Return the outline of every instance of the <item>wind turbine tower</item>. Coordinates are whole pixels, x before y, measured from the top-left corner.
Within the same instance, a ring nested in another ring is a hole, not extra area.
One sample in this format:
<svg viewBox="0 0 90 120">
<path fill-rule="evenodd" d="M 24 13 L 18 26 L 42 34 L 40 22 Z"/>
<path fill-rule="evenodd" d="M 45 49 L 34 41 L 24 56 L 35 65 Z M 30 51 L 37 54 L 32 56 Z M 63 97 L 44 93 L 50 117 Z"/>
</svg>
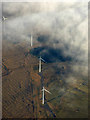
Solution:
<svg viewBox="0 0 90 120">
<path fill-rule="evenodd" d="M 33 44 L 33 39 L 32 34 L 30 39 L 31 41 L 31 48 Z"/>
<path fill-rule="evenodd" d="M 42 104 L 44 104 L 45 94 L 44 92 L 46 91 L 47 92 L 50 94 L 52 93 L 50 92 L 43 87 L 42 92 L 43 92 L 42 97 Z"/>
<path fill-rule="evenodd" d="M 45 60 L 41 58 L 41 57 L 40 55 L 39 62 L 39 72 L 41 72 L 41 61 L 45 62 Z"/>
</svg>

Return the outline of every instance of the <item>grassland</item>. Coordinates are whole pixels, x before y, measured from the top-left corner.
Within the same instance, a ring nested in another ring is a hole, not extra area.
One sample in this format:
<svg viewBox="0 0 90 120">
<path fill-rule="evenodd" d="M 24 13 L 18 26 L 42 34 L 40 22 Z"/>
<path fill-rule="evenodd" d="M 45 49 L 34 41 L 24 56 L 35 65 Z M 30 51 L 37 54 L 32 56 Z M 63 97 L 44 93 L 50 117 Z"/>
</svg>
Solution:
<svg viewBox="0 0 90 120">
<path fill-rule="evenodd" d="M 41 97 L 42 99 L 42 95 L 41 88 L 42 90 L 41 83 L 41 77 L 38 73 L 38 59 L 37 57 L 30 54 L 31 49 L 28 43 L 27 45 L 26 42 L 14 43 L 8 41 L 4 41 L 3 44 L 3 69 L 2 88 L 3 108 L 2 110 L 3 114 L 3 118 L 48 118 L 53 117 L 49 110 L 48 110 L 43 107 Z M 72 68 L 73 62 L 57 62 L 53 63 L 43 63 L 43 69 L 42 76 L 43 74 L 45 88 L 49 90 L 52 94 L 50 95 L 47 93 L 45 93 L 45 97 L 46 99 L 45 101 L 56 116 L 58 118 L 80 118 L 87 117 L 88 115 L 88 86 L 86 82 L 87 80 L 87 76 L 84 77 L 84 80 L 81 75 L 77 73 L 75 76 L 74 71 L 73 73 Z M 67 79 L 71 74 L 75 77 L 76 76 L 77 80 L 76 82 L 71 82 Z M 38 47 L 36 46 L 38 45 L 34 46 L 32 47 Z"/>
</svg>

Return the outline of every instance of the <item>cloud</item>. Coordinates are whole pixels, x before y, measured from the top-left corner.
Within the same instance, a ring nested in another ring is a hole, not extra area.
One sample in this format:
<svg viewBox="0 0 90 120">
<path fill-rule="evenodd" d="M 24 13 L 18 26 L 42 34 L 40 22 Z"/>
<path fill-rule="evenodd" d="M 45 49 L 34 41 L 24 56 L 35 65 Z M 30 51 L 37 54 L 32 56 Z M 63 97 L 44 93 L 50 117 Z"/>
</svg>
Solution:
<svg viewBox="0 0 90 120">
<path fill-rule="evenodd" d="M 36 42 L 43 45 L 48 46 L 48 50 L 45 46 L 43 51 L 42 46 L 40 50 L 42 50 L 38 52 L 38 55 L 44 53 L 49 53 L 47 54 L 52 56 L 50 57 L 54 59 L 56 58 L 57 60 L 59 56 L 60 58 L 60 52 L 61 50 L 63 54 L 62 58 L 63 56 L 66 60 L 67 57 L 73 58 L 73 60 L 77 61 L 77 63 L 81 64 L 85 64 L 87 67 L 88 61 L 88 8 L 87 3 L 81 3 L 83 2 L 77 3 L 72 2 L 70 3 L 44 3 L 35 3 L 31 2 L 33 3 L 3 3 L 3 14 L 8 17 L 8 19 L 4 24 L 3 22 L 5 29 L 5 33 L 3 37 L 4 39 L 12 41 L 29 41 L 31 33 L 33 35 L 34 43 L 35 44 Z M 52 53 L 53 51 L 54 53 L 59 55 L 57 57 L 53 54 Z M 52 51 L 50 53 L 50 49 Z"/>
</svg>

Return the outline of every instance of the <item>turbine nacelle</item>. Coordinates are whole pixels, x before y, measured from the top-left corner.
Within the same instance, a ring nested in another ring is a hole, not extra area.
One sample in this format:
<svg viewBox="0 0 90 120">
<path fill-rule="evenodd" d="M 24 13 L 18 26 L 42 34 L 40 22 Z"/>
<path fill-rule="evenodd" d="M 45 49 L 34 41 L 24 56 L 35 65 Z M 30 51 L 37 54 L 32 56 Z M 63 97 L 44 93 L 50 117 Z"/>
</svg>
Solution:
<svg viewBox="0 0 90 120">
<path fill-rule="evenodd" d="M 42 58 L 41 57 L 41 55 L 39 59 L 40 60 L 42 60 L 44 62 L 46 61 Z"/>
<path fill-rule="evenodd" d="M 53 94 L 47 90 L 43 87 L 44 88 L 40 91 L 45 91 L 49 93 L 49 94 Z"/>
</svg>

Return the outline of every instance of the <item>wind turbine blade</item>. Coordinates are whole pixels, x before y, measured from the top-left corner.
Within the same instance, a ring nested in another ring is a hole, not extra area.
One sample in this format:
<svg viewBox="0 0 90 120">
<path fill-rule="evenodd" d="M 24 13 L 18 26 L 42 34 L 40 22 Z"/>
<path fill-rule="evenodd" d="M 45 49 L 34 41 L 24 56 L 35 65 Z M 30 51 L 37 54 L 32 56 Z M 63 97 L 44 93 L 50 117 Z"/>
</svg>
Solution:
<svg viewBox="0 0 90 120">
<path fill-rule="evenodd" d="M 43 89 L 50 94 L 52 93 L 48 91 L 49 90 Z"/>
<path fill-rule="evenodd" d="M 45 62 L 45 60 L 41 58 L 40 59 Z"/>
</svg>

